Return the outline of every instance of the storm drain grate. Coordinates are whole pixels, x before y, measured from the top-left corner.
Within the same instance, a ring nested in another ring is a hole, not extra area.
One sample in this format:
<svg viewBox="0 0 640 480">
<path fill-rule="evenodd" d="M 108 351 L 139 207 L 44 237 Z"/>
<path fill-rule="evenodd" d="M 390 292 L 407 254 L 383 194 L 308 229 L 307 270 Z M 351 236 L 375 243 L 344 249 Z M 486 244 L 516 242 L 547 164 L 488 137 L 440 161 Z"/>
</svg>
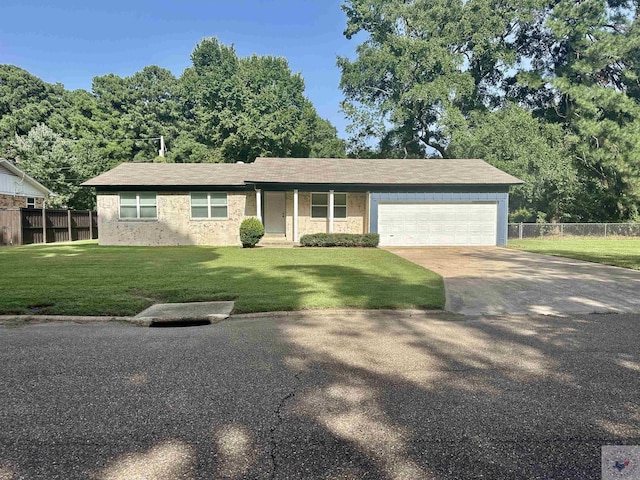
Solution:
<svg viewBox="0 0 640 480">
<path fill-rule="evenodd" d="M 188 320 L 180 319 L 182 320 L 170 321 L 155 321 L 150 324 L 149 327 L 154 328 L 171 328 L 188 327 L 207 326 L 211 325 L 211 320 Z"/>
</svg>

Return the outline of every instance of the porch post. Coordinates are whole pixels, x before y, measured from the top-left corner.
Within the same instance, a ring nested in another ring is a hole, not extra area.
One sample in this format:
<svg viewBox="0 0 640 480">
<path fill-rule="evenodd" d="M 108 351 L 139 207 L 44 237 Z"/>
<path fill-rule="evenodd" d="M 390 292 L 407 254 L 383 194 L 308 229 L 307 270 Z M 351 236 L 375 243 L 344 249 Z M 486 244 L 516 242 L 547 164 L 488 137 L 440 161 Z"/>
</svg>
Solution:
<svg viewBox="0 0 640 480">
<path fill-rule="evenodd" d="M 257 213 L 257 218 L 261 223 L 262 221 L 262 204 L 261 191 L 260 189 L 256 189 L 256 193 Z"/>
<path fill-rule="evenodd" d="M 67 210 L 67 218 L 68 226 L 67 224 L 68 230 L 68 241 L 71 242 L 72 240 L 72 221 L 71 210 Z"/>
<path fill-rule="evenodd" d="M 46 214 L 46 205 L 45 201 L 43 201 L 42 210 L 42 226 L 43 242 L 41 243 L 47 243 L 47 235 Z"/>
<path fill-rule="evenodd" d="M 294 242 L 298 242 L 299 240 L 298 224 L 299 208 L 299 202 L 298 189 L 294 189 L 293 194 L 293 238 Z"/>
<path fill-rule="evenodd" d="M 330 190 L 329 193 L 329 233 L 333 233 L 334 229 L 334 190 Z"/>
<path fill-rule="evenodd" d="M 365 209 L 365 218 L 363 224 L 363 233 L 366 234 L 370 232 L 370 212 L 371 194 L 370 192 L 366 192 Z"/>
</svg>

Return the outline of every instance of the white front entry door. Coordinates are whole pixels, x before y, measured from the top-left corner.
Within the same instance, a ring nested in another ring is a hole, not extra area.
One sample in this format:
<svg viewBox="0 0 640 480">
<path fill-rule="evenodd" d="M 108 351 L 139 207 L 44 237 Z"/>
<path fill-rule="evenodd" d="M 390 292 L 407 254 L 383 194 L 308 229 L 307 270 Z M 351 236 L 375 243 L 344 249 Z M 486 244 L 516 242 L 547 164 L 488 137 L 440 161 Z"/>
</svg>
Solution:
<svg viewBox="0 0 640 480">
<path fill-rule="evenodd" d="M 264 209 L 265 229 L 266 233 L 275 234 L 285 234 L 286 228 L 286 209 L 285 192 L 264 192 Z"/>
<path fill-rule="evenodd" d="M 483 246 L 496 245 L 497 235 L 497 202 L 490 203 L 383 203 L 379 204 L 378 232 L 380 236 L 380 246 Z"/>
</svg>

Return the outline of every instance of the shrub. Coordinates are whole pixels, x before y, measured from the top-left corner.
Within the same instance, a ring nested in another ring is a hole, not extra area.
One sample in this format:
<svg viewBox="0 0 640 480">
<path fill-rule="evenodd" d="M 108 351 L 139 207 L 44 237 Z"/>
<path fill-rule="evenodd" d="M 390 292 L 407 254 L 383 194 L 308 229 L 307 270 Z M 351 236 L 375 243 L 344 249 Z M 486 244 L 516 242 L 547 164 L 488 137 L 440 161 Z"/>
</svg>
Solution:
<svg viewBox="0 0 640 480">
<path fill-rule="evenodd" d="M 265 232 L 263 224 L 256 218 L 250 217 L 242 221 L 240 228 L 240 236 L 241 242 L 244 248 L 253 248 L 261 239 L 264 236 Z"/>
<path fill-rule="evenodd" d="M 343 234 L 337 233 L 333 234 L 321 233 L 311 234 L 302 236 L 300 240 L 301 246 L 308 247 L 377 247 L 379 242 L 379 235 L 374 233 L 362 234 Z"/>
</svg>

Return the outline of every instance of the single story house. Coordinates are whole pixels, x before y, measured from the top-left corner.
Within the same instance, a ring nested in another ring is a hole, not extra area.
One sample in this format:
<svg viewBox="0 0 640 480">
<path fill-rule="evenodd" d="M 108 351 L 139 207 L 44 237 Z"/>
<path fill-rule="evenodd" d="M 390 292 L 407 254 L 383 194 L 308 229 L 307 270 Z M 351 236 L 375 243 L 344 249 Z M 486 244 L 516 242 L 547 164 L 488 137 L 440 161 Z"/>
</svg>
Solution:
<svg viewBox="0 0 640 480">
<path fill-rule="evenodd" d="M 413 246 L 442 245 L 505 245 L 507 241 L 508 195 L 510 186 L 523 182 L 479 159 L 336 159 L 258 158 L 253 164 L 208 164 L 124 163 L 82 185 L 96 187 L 99 224 L 99 243 L 103 245 L 178 245 L 182 244 L 239 245 L 239 226 L 244 218 L 256 217 L 263 222 L 268 236 L 277 237 L 296 243 L 302 235 L 314 233 L 380 233 L 380 245 Z"/>
<path fill-rule="evenodd" d="M 47 197 L 53 195 L 53 192 L 21 170 L 11 162 L 5 159 L 0 159 L 0 208 L 42 208 Z"/>
</svg>

